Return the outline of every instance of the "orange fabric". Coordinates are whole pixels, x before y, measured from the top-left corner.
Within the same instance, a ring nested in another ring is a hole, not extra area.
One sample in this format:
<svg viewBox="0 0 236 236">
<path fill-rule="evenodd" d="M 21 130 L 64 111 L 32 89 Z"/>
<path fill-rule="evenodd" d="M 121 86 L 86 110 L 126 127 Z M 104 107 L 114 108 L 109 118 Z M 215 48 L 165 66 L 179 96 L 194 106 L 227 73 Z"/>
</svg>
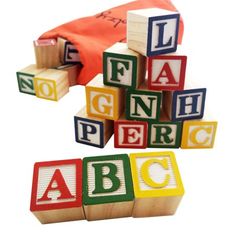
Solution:
<svg viewBox="0 0 236 236">
<path fill-rule="evenodd" d="M 176 9 L 170 0 L 138 0 L 133 2 L 110 9 L 96 15 L 75 20 L 64 24 L 43 34 L 40 38 L 53 38 L 62 37 L 72 42 L 77 48 L 80 54 L 80 58 L 83 66 L 77 79 L 78 84 L 84 85 L 92 79 L 98 73 L 102 73 L 102 54 L 104 50 L 119 41 L 125 41 L 126 35 L 126 15 L 128 10 L 142 9 L 156 7 L 171 10 L 176 10 Z M 180 44 L 182 40 L 183 32 L 183 21 L 181 18 L 180 22 L 180 26 L 178 42 Z"/>
</svg>

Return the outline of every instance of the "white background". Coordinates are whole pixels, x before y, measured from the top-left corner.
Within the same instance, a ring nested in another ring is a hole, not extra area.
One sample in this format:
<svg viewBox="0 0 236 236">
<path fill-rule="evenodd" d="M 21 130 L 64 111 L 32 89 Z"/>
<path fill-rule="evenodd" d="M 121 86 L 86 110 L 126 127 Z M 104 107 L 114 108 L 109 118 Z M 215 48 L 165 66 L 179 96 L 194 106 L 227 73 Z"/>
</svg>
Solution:
<svg viewBox="0 0 236 236">
<path fill-rule="evenodd" d="M 217 235 L 235 235 L 235 202 L 236 198 L 235 189 L 236 172 L 235 137 L 235 70 L 236 64 L 235 51 L 235 12 L 232 0 L 216 1 L 195 1 L 173 0 L 185 20 L 185 32 L 183 44 L 188 56 L 187 80 L 192 80 L 208 88 L 206 111 L 219 122 L 215 148 L 210 150 L 175 150 L 186 192 L 181 204 L 175 216 L 134 219 L 129 218 L 92 222 L 83 221 L 45 225 L 41 225 L 29 210 L 33 164 L 37 161 L 55 160 L 88 156 L 118 153 L 130 153 L 138 150 L 122 150 L 113 148 L 113 137 L 104 150 L 78 144 L 74 140 L 73 116 L 85 103 L 84 88 L 80 86 L 72 88 L 69 94 L 57 103 L 44 100 L 32 96 L 19 93 L 15 73 L 19 69 L 34 62 L 34 57 L 32 41 L 42 33 L 58 25 L 83 16 L 90 15 L 122 3 L 129 2 L 124 0 L 54 1 L 17 1 L 9 0 L 0 2 L 0 65 L 1 71 L 0 108 L 1 112 L 0 133 L 0 206 L 1 218 L 0 235 L 78 235 L 102 235 L 106 234 L 119 235 Z M 156 149 L 148 149 L 144 151 L 156 151 Z"/>
</svg>

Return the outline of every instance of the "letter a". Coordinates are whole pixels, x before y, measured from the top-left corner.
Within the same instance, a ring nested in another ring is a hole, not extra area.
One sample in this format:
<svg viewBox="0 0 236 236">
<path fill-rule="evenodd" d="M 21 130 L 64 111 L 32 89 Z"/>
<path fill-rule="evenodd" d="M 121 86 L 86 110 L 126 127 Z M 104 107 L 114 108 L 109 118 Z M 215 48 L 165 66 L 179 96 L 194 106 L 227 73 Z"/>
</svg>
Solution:
<svg viewBox="0 0 236 236">
<path fill-rule="evenodd" d="M 171 69 L 168 63 L 165 63 L 164 66 L 163 66 L 161 71 L 157 78 L 153 83 L 162 84 L 177 84 L 176 80 L 175 79 Z"/>
<path fill-rule="evenodd" d="M 50 191 L 59 191 L 61 195 L 57 198 L 57 200 L 64 199 L 70 199 L 76 197 L 72 195 L 69 190 L 62 175 L 60 170 L 58 169 L 56 169 L 48 186 L 42 197 L 37 201 L 49 201 L 53 199 L 47 196 Z M 56 182 L 56 187 L 53 186 L 54 182 Z"/>
</svg>

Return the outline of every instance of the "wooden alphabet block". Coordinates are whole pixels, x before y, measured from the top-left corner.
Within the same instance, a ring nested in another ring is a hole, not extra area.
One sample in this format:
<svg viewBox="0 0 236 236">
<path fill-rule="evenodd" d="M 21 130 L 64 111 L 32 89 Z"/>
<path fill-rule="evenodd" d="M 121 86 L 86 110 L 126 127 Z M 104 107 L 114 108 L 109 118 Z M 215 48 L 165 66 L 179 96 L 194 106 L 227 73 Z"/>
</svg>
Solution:
<svg viewBox="0 0 236 236">
<path fill-rule="evenodd" d="M 125 43 L 116 43 L 111 47 L 105 50 L 103 54 L 103 62 L 104 84 L 107 85 L 114 86 L 121 87 L 119 86 L 130 88 L 136 88 L 143 82 L 145 78 L 146 68 L 146 58 L 140 54 L 132 50 L 128 49 L 127 44 Z"/>
<path fill-rule="evenodd" d="M 46 162 L 41 162 L 35 163 L 34 168 L 32 188 L 31 202 L 30 209 L 32 213 L 36 216 L 41 223 L 51 223 L 75 220 L 79 220 L 84 219 L 84 216 L 82 204 L 82 159 L 75 159 L 73 160 L 54 161 Z"/>
<path fill-rule="evenodd" d="M 78 63 L 80 61 L 79 52 L 75 46 L 69 41 L 63 38 L 58 37 L 60 38 L 56 39 L 58 40 L 60 56 L 61 63 L 64 64 L 69 64 Z"/>
<path fill-rule="evenodd" d="M 34 84 L 36 95 L 37 97 L 45 99 L 57 101 L 67 93 L 69 92 L 68 72 L 54 69 L 48 69 L 39 74 L 37 74 L 34 78 Z"/>
<path fill-rule="evenodd" d="M 120 119 L 114 122 L 114 144 L 115 148 L 146 148 L 147 146 L 147 139 L 148 123 L 144 121 L 135 121 L 127 120 L 125 119 L 125 115 L 124 113 Z"/>
<path fill-rule="evenodd" d="M 87 112 L 89 116 L 93 116 L 103 118 L 105 119 L 116 120 L 120 117 L 124 110 L 124 89 L 109 86 L 105 86 L 103 83 L 103 76 L 102 74 L 98 74 L 97 76 L 86 85 L 86 98 Z"/>
<path fill-rule="evenodd" d="M 212 121 L 194 120 L 190 120 L 188 121 L 184 121 L 183 124 L 183 132 L 182 137 L 181 148 L 185 149 L 198 148 L 213 148 L 214 144 L 215 136 L 216 135 L 217 123 L 216 121 Z"/>
<path fill-rule="evenodd" d="M 19 91 L 22 93 L 30 94 L 31 95 L 35 95 L 35 91 L 33 81 L 34 76 L 35 76 L 40 73 L 44 71 L 46 69 L 39 69 L 35 66 L 37 65 L 30 65 L 27 67 L 22 69 L 17 72 L 16 71 L 17 76 Z"/>
<path fill-rule="evenodd" d="M 169 54 L 165 55 L 161 55 L 153 57 L 148 58 L 148 88 L 152 90 L 183 90 L 184 88 L 185 76 L 187 57 L 183 55 L 173 54 Z"/>
<path fill-rule="evenodd" d="M 177 47 L 177 43 L 179 27 L 179 20 L 180 16 L 178 12 L 173 12 L 157 8 L 151 8 L 147 9 L 137 10 L 128 11 L 127 16 L 127 37 L 128 47 L 133 50 L 138 52 L 146 56 L 152 56 L 174 52 L 176 51 Z"/>
<path fill-rule="evenodd" d="M 182 122 L 173 122 L 168 119 L 167 115 L 163 112 L 161 112 L 160 121 L 153 121 L 149 122 L 148 127 L 148 147 L 153 148 L 180 148 L 182 129 Z"/>
<path fill-rule="evenodd" d="M 133 204 L 134 200 L 132 179 L 131 174 L 129 158 L 126 154 L 115 155 L 94 157 L 87 157 L 83 159 L 83 202 L 86 218 L 88 220 L 97 220 L 115 218 L 123 217 L 127 217 L 132 215 Z"/>
<path fill-rule="evenodd" d="M 75 132 L 76 142 L 93 146 L 103 148 L 106 144 L 112 135 L 113 133 L 113 121 L 100 118 L 92 117 L 87 115 L 86 108 L 85 106 L 84 108 L 79 111 L 75 116 L 74 118 L 75 128 Z"/>
<path fill-rule="evenodd" d="M 140 86 L 139 90 L 128 90 L 126 94 L 126 105 L 125 109 L 126 115 L 126 119 L 131 120 L 155 121 L 158 121 L 160 116 L 162 103 L 162 92 L 153 91 L 149 91 L 146 87 L 146 83 L 144 83 Z"/>
<path fill-rule="evenodd" d="M 200 119 L 202 118 L 204 114 L 205 102 L 206 92 L 206 88 L 199 88 L 195 89 L 190 89 L 179 91 L 165 91 L 163 94 L 163 107 L 169 118 L 173 121 L 180 121 L 192 119 Z"/>
<path fill-rule="evenodd" d="M 56 67 L 60 65 L 59 52 L 57 41 L 54 39 L 42 39 L 38 40 L 35 40 L 34 42 L 34 46 L 36 62 L 37 68 L 52 68 Z"/>
<path fill-rule="evenodd" d="M 69 86 L 73 86 L 78 84 L 77 81 L 78 76 L 82 68 L 82 65 L 80 64 L 67 64 L 60 66 L 55 68 L 55 69 L 65 71 L 69 72 L 68 73 Z"/>
<path fill-rule="evenodd" d="M 155 216 L 170 215 L 174 214 L 184 193 L 184 189 L 175 159 L 174 152 L 154 152 L 152 153 L 140 153 L 130 154 L 131 168 L 133 180 L 134 187 L 135 201 L 133 211 L 133 217 L 144 217 Z"/>
</svg>

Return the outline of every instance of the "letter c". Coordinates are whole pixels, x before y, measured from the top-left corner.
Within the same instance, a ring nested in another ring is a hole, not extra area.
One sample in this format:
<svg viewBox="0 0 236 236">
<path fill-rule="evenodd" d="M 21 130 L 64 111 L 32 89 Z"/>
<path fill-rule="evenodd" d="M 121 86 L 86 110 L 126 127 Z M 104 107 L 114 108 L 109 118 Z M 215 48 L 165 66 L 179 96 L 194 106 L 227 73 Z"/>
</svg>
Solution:
<svg viewBox="0 0 236 236">
<path fill-rule="evenodd" d="M 169 169 L 168 164 L 168 163 L 167 159 L 163 158 L 162 160 L 156 159 L 151 159 L 144 162 L 141 168 L 141 176 L 144 182 L 151 187 L 156 188 L 162 188 L 169 184 L 170 176 L 171 175 L 167 174 L 166 173 L 165 178 L 162 183 L 158 183 L 154 181 L 153 180 L 150 176 L 149 172 L 149 168 L 152 164 L 156 163 L 160 165 L 163 169 L 167 170 Z"/>
<path fill-rule="evenodd" d="M 193 144 L 200 145 L 205 145 L 209 140 L 210 139 L 209 136 L 206 135 L 205 139 L 202 141 L 197 140 L 196 135 L 197 137 L 198 132 L 202 131 L 201 130 L 205 131 L 206 134 L 211 134 L 212 130 L 212 127 L 208 127 L 206 128 L 202 127 L 198 127 L 191 131 L 190 135 L 190 139 Z"/>
</svg>

